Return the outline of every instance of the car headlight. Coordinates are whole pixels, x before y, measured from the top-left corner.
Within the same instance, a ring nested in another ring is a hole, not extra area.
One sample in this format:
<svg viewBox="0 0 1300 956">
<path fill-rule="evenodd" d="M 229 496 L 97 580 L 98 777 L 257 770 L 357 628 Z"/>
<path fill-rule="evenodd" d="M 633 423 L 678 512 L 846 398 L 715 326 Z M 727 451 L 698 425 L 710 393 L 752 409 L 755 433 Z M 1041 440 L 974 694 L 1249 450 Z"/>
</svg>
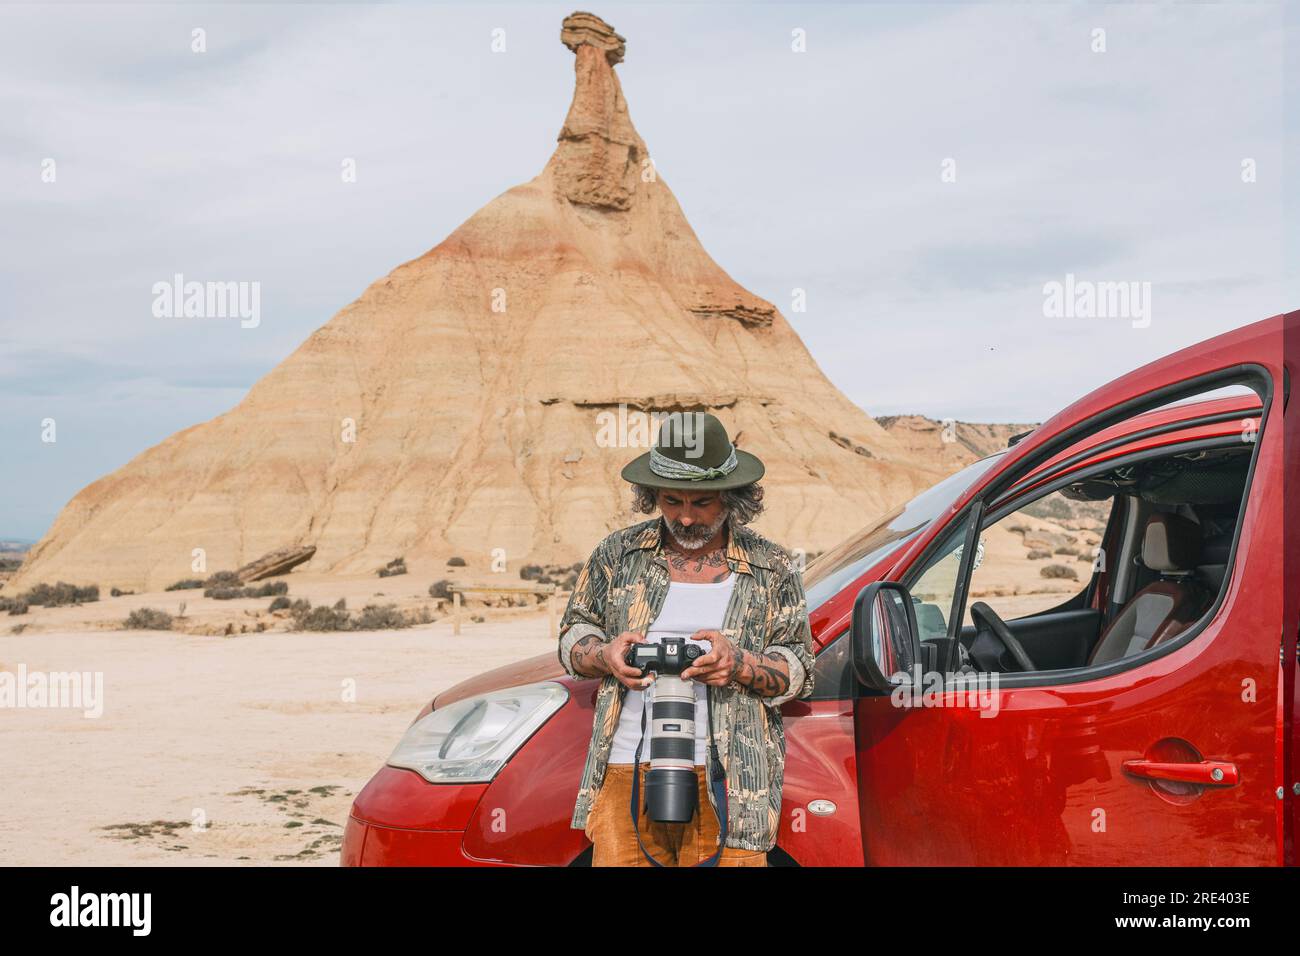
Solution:
<svg viewBox="0 0 1300 956">
<path fill-rule="evenodd" d="M 414 770 L 432 783 L 489 782 L 527 739 L 568 701 L 568 691 L 558 683 L 545 681 L 467 698 L 431 712 L 410 727 L 387 761 L 388 765 Z"/>
</svg>

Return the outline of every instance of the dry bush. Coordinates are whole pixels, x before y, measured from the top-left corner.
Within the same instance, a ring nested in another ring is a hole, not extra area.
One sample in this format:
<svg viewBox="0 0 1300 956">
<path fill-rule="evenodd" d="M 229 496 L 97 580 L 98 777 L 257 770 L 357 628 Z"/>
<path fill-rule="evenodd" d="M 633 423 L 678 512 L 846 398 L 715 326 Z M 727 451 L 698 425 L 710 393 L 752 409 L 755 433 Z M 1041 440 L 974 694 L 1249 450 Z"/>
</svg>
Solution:
<svg viewBox="0 0 1300 956">
<path fill-rule="evenodd" d="M 1076 569 L 1065 565 L 1055 564 L 1044 566 L 1040 571 L 1041 577 L 1052 579 L 1061 579 L 1078 580 L 1078 575 Z"/>
<path fill-rule="evenodd" d="M 131 612 L 121 626 L 125 629 L 172 630 L 173 620 L 172 615 L 160 610 L 146 607 L 137 609 Z"/>
</svg>

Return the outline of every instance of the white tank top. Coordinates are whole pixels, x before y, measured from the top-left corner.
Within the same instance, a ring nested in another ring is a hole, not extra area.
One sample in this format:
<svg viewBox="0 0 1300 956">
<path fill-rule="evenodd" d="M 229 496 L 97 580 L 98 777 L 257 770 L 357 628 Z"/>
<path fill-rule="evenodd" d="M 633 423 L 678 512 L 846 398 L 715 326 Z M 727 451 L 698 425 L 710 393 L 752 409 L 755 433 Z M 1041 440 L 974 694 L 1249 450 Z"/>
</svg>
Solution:
<svg viewBox="0 0 1300 956">
<path fill-rule="evenodd" d="M 647 632 L 646 643 L 660 643 L 666 637 L 684 637 L 690 643 L 707 649 L 711 647 L 709 643 L 689 639 L 690 634 L 702 629 L 721 630 L 736 578 L 734 571 L 724 581 L 713 583 L 670 582 L 660 613 Z M 641 732 L 641 722 L 647 691 L 627 689 L 608 762 L 612 764 L 632 764 Z M 691 680 L 696 692 L 695 725 L 696 733 L 694 763 L 700 766 L 705 765 L 708 733 L 707 685 Z M 648 718 L 641 761 L 649 761 L 650 723 Z M 655 686 L 652 682 L 648 690 L 652 701 Z"/>
</svg>

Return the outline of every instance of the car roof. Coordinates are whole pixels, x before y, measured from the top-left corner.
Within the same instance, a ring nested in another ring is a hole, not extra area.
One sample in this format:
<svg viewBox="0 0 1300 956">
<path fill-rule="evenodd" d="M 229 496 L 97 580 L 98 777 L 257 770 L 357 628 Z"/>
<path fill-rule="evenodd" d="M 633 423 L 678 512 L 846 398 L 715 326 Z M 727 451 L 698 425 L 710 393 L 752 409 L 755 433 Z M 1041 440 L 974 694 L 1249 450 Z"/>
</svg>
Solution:
<svg viewBox="0 0 1300 956">
<path fill-rule="evenodd" d="M 1170 404 L 1126 419 L 1110 427 L 1089 435 L 1050 458 L 1018 481 L 1002 497 L 1012 497 L 1036 486 L 1050 473 L 1054 478 L 1064 473 L 1062 466 L 1069 462 L 1068 471 L 1086 468 L 1101 462 L 1144 450 L 1174 445 L 1193 440 L 1225 436 L 1238 436 L 1254 428 L 1262 410 L 1260 397 L 1252 393 Z"/>
</svg>

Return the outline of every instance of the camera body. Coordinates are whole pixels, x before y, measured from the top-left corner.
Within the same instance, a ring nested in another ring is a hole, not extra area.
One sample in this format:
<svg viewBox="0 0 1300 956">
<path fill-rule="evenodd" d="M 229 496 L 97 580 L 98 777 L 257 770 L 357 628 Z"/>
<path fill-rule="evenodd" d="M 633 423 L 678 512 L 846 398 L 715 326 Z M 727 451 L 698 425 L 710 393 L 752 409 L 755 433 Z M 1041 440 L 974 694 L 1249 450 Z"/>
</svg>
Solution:
<svg viewBox="0 0 1300 956">
<path fill-rule="evenodd" d="M 697 645 L 687 643 L 685 638 L 669 637 L 659 643 L 651 644 L 635 644 L 630 647 L 625 658 L 627 664 L 640 670 L 643 675 L 654 672 L 658 675 L 669 676 L 677 676 L 706 652 Z"/>
</svg>

